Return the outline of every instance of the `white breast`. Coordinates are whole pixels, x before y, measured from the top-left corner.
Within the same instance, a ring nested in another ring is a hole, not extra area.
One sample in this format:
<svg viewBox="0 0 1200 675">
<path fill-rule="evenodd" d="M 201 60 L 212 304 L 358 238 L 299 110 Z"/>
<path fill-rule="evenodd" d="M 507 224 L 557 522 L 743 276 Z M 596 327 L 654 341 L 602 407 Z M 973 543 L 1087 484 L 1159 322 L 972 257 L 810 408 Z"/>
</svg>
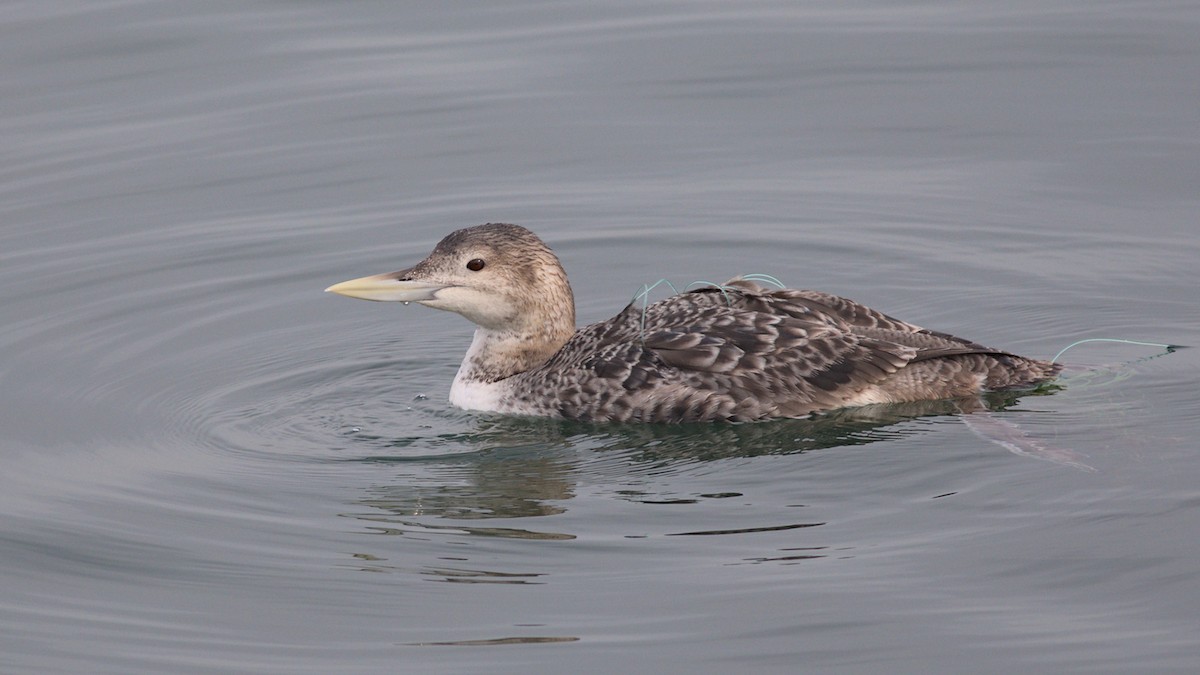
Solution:
<svg viewBox="0 0 1200 675">
<path fill-rule="evenodd" d="M 503 402 L 509 389 L 504 382 L 496 383 L 484 383 L 476 381 L 464 381 L 461 368 L 458 375 L 455 379 L 450 390 L 449 399 L 450 403 L 463 409 L 485 411 L 502 412 L 510 410 Z"/>
<path fill-rule="evenodd" d="M 481 381 L 472 376 L 471 364 L 478 359 L 490 337 L 484 328 L 477 328 L 472 343 L 462 362 L 451 387 L 449 398 L 451 404 L 464 409 L 497 412 L 512 412 L 512 405 L 505 405 L 505 400 L 510 390 L 509 384 L 504 381 L 490 383 Z"/>
</svg>

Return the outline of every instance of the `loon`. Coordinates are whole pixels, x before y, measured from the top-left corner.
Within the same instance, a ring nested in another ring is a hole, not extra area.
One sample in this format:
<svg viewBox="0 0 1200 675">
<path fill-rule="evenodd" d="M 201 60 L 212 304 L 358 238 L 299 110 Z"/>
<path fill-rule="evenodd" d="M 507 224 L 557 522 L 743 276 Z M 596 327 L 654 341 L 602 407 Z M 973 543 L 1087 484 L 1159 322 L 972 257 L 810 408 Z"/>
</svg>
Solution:
<svg viewBox="0 0 1200 675">
<path fill-rule="evenodd" d="M 449 402 L 464 409 L 602 422 L 754 421 L 775 418 L 799 418 L 843 408 L 880 404 L 974 397 L 985 391 L 1032 389 L 1058 375 L 1061 364 L 1027 358 L 902 321 L 848 299 L 816 291 L 771 288 L 738 276 L 723 286 L 691 290 L 645 306 L 632 302 L 611 319 L 576 329 L 573 294 L 565 272 L 554 252 L 531 231 L 518 225 L 492 223 L 458 230 L 443 238 L 428 257 L 408 269 L 336 283 L 325 291 L 367 300 L 411 302 L 460 314 L 478 326 L 450 390 Z"/>
</svg>

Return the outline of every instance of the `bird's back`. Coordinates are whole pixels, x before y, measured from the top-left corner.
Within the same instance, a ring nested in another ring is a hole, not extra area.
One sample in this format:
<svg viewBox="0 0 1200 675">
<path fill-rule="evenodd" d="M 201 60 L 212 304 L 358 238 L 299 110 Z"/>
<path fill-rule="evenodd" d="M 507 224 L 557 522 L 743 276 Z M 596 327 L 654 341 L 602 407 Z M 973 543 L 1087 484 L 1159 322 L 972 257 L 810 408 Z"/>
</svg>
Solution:
<svg viewBox="0 0 1200 675">
<path fill-rule="evenodd" d="M 1030 387 L 1057 374 L 1057 364 L 1028 359 L 904 322 L 845 298 L 812 291 L 768 288 L 737 278 L 722 288 L 698 289 L 643 307 L 632 304 L 612 319 L 582 328 L 556 355 L 540 367 L 514 377 L 512 395 L 533 412 L 586 420 L 671 422 L 713 420 L 745 421 L 775 417 L 796 417 L 847 406 L 970 396 L 982 391 Z"/>
</svg>

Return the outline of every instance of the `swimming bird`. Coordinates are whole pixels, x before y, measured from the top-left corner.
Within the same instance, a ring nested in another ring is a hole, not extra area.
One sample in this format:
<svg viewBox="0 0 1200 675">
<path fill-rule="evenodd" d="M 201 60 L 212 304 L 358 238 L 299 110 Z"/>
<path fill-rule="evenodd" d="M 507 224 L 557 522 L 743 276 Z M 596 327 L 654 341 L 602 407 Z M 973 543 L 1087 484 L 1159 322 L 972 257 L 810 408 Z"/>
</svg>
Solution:
<svg viewBox="0 0 1200 675">
<path fill-rule="evenodd" d="M 902 321 L 848 299 L 816 291 L 771 288 L 739 276 L 720 287 L 698 288 L 642 307 L 633 301 L 611 319 L 576 329 L 573 294 L 565 271 L 553 251 L 533 233 L 522 226 L 492 223 L 458 230 L 443 238 L 428 257 L 408 269 L 336 283 L 326 291 L 367 300 L 411 302 L 460 314 L 478 326 L 449 392 L 450 403 L 465 409 L 594 421 L 642 422 L 741 421 L 800 417 L 846 407 L 975 396 L 984 391 L 1031 389 L 1053 378 L 1062 369 L 1058 363 L 1026 358 Z"/>
</svg>

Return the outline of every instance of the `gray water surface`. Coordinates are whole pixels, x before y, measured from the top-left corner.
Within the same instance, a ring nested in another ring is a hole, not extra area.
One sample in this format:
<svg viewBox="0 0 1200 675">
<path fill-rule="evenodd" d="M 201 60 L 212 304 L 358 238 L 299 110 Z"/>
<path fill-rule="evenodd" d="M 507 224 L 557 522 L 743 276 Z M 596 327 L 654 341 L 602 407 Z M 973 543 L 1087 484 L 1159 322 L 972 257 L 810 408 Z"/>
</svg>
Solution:
<svg viewBox="0 0 1200 675">
<path fill-rule="evenodd" d="M 462 318 L 417 307 L 357 302 L 321 294 L 331 282 L 411 265 L 452 229 L 495 220 L 530 226 L 558 251 L 574 283 L 581 323 L 611 317 L 646 283 L 720 281 L 751 271 L 854 298 L 910 321 L 1039 358 L 1089 336 L 1200 346 L 1200 8 L 1173 2 L 704 3 L 65 2 L 8 2 L 0 13 L 0 665 L 3 673 L 654 672 L 1193 672 L 1200 661 L 1195 618 L 1200 601 L 1200 351 L 1094 344 L 1071 349 L 1061 391 L 998 402 L 992 420 L 1050 453 L 1021 456 L 982 436 L 945 406 L 892 411 L 877 419 L 792 420 L 739 426 L 609 427 L 472 414 L 451 408 L 445 398 L 472 329 Z"/>
</svg>

